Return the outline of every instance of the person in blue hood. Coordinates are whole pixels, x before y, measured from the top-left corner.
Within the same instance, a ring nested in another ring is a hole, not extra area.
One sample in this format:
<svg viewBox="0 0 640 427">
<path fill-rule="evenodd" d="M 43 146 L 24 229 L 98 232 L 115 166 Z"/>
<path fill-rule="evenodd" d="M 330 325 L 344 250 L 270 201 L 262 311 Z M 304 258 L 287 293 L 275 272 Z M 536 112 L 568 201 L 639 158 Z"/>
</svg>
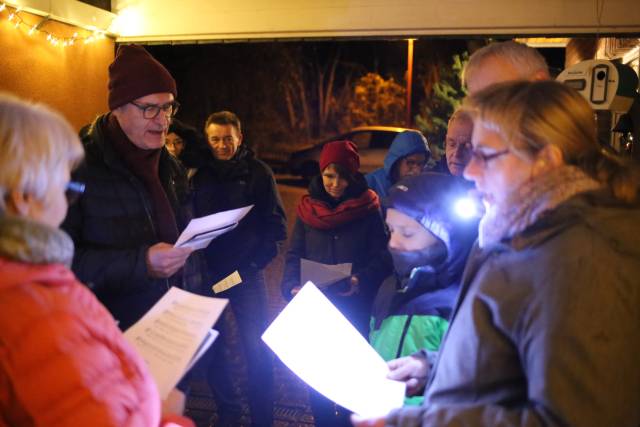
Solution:
<svg viewBox="0 0 640 427">
<path fill-rule="evenodd" d="M 455 302 L 461 277 L 468 254 L 477 236 L 478 219 L 460 217 L 456 210 L 459 200 L 469 200 L 466 194 L 470 186 L 468 181 L 458 177 L 439 173 L 427 173 L 401 180 L 388 191 L 386 220 L 390 234 L 388 247 L 393 259 L 394 273 L 383 282 L 376 297 L 371 319 L 370 343 L 383 358 L 387 361 L 410 355 L 418 351 L 437 352 L 447 327 L 452 307 Z M 406 404 L 420 404 L 423 399 L 421 395 L 407 398 Z"/>
<path fill-rule="evenodd" d="M 369 187 L 376 192 L 381 199 L 387 197 L 388 192 L 390 187 L 405 177 L 418 175 L 422 172 L 428 161 L 431 155 L 427 140 L 421 132 L 414 130 L 407 130 L 398 134 L 394 139 L 385 158 L 383 168 L 378 169 L 366 175 L 365 178 Z"/>
</svg>

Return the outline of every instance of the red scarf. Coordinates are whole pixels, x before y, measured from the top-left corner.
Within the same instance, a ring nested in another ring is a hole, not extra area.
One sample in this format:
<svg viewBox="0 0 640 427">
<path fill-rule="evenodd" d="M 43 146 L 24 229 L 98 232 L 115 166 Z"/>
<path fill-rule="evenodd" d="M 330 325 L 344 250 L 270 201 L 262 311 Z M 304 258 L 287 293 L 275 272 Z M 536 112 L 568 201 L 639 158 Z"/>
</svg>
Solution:
<svg viewBox="0 0 640 427">
<path fill-rule="evenodd" d="M 369 189 L 362 193 L 359 197 L 346 200 L 333 209 L 328 206 L 325 202 L 315 199 L 308 195 L 303 196 L 297 208 L 297 213 L 299 217 L 305 224 L 318 229 L 329 230 L 361 218 L 372 212 L 377 211 L 380 207 L 380 203 L 377 194 Z"/>
</svg>

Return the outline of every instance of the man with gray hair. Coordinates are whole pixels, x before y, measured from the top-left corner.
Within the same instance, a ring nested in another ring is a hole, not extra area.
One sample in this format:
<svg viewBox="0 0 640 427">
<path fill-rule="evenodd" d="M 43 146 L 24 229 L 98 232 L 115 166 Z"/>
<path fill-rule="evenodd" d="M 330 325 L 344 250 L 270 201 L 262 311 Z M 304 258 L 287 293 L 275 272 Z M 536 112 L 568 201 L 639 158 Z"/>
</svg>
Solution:
<svg viewBox="0 0 640 427">
<path fill-rule="evenodd" d="M 463 73 L 463 83 L 471 95 L 493 84 L 514 80 L 545 80 L 550 78 L 547 64 L 543 56 L 535 49 L 524 44 L 512 41 L 492 43 L 476 51 L 471 55 Z M 463 171 L 471 157 L 471 138 L 473 127 L 471 120 L 461 111 L 457 109 L 449 120 L 445 142 L 446 162 L 449 172 L 454 175 L 462 176 Z"/>
<path fill-rule="evenodd" d="M 70 208 L 63 227 L 74 240 L 76 251 L 73 261 L 73 272 L 87 284 L 118 321 L 121 329 L 125 330 L 139 319 L 172 286 L 183 287 L 184 280 L 188 275 L 183 268 L 192 250 L 172 246 L 189 220 L 187 180 L 185 171 L 164 146 L 168 127 L 178 108 L 176 83 L 169 71 L 141 46 L 122 45 L 109 69 L 109 113 L 99 116 L 85 131 L 83 142 L 86 154 L 85 161 L 74 174 L 74 179 L 86 184 L 86 190 L 79 202 Z"/>
<path fill-rule="evenodd" d="M 470 56 L 469 61 L 463 70 L 463 83 L 467 88 L 470 95 L 475 93 L 493 84 L 515 80 L 527 80 L 532 81 L 549 79 L 550 77 L 547 64 L 543 56 L 535 49 L 524 44 L 513 41 L 491 43 L 476 51 Z"/>
</svg>

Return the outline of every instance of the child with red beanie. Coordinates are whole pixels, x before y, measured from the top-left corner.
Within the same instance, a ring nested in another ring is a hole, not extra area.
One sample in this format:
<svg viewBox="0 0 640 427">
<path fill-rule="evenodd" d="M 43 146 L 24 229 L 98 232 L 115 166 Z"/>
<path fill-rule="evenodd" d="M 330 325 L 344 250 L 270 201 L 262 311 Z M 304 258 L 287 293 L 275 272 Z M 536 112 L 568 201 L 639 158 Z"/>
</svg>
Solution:
<svg viewBox="0 0 640 427">
<path fill-rule="evenodd" d="M 366 338 L 368 331 L 368 325 L 372 301 L 382 280 L 391 273 L 391 261 L 386 246 L 388 240 L 381 214 L 378 196 L 368 187 L 363 175 L 358 172 L 360 164 L 357 148 L 352 141 L 332 141 L 323 147 L 319 163 L 321 174 L 312 179 L 309 186 L 309 193 L 303 197 L 297 208 L 297 217 L 288 250 L 281 288 L 285 299 L 290 299 L 300 290 L 300 258 L 327 264 L 352 263 L 352 276 L 324 290 L 326 295 L 333 303 Z M 310 388 L 310 402 L 316 426 L 351 426 L 346 411 Z"/>
</svg>

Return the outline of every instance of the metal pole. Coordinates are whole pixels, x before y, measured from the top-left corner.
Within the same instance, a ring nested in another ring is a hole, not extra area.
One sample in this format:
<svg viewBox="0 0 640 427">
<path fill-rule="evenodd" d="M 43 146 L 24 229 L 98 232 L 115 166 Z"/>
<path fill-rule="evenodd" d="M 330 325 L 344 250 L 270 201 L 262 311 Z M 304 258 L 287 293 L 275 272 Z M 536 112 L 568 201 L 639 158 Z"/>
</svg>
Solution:
<svg viewBox="0 0 640 427">
<path fill-rule="evenodd" d="M 412 124 L 411 102 L 412 98 L 412 85 L 413 63 L 413 43 L 415 39 L 408 39 L 408 48 L 407 71 L 407 75 L 406 79 L 407 83 L 406 90 L 406 117 L 405 119 L 406 127 L 410 128 Z"/>
</svg>

